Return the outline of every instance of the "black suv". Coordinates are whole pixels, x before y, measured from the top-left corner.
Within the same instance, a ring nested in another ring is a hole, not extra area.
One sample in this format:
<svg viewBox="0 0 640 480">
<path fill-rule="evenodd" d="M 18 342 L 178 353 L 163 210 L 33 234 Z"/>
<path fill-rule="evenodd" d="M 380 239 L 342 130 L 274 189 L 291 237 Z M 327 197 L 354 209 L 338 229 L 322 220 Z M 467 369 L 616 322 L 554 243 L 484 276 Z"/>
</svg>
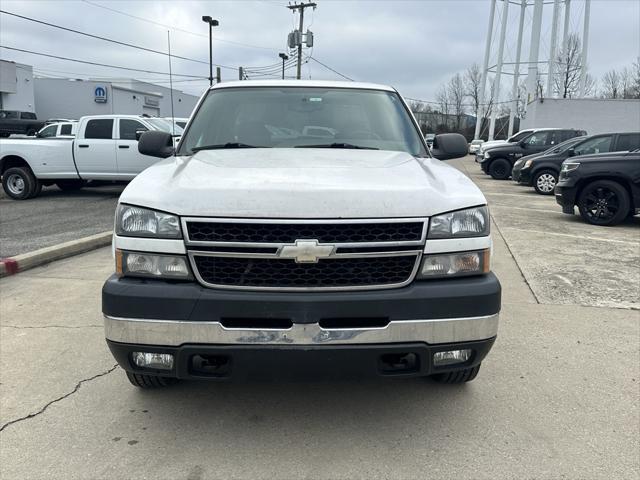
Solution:
<svg viewBox="0 0 640 480">
<path fill-rule="evenodd" d="M 567 129 L 553 128 L 551 129 L 540 129 L 536 130 L 526 137 L 518 142 L 504 144 L 492 147 L 485 151 L 483 157 L 480 162 L 481 167 L 484 172 L 489 174 L 495 179 L 503 180 L 509 178 L 512 172 L 512 168 L 515 162 L 522 157 L 542 152 L 565 141 L 574 137 L 586 135 L 586 131 L 574 129 Z"/>
<path fill-rule="evenodd" d="M 580 214 L 586 222 L 596 225 L 610 226 L 618 224 L 627 217 L 640 212 L 640 149 L 632 152 L 621 152 L 582 156 L 568 159 L 563 163 L 558 183 L 555 189 L 556 202 L 562 206 L 563 213 L 574 214 L 574 205 L 578 207 Z"/>
<path fill-rule="evenodd" d="M 24 134 L 32 136 L 33 135 L 44 126 L 44 122 L 37 120 L 36 114 L 31 112 L 27 112 L 4 110 L 0 110 L 0 137 L 8 137 L 12 134 Z"/>
<path fill-rule="evenodd" d="M 640 148 L 640 131 L 630 133 L 614 133 L 595 135 L 587 137 L 577 137 L 549 150 L 542 155 L 525 157 L 517 161 L 513 168 L 512 176 L 513 180 L 521 184 L 533 186 L 537 193 L 547 195 L 552 194 L 558 179 L 563 161 L 570 157 L 584 155 L 612 152 L 623 152 L 630 151 Z"/>
</svg>

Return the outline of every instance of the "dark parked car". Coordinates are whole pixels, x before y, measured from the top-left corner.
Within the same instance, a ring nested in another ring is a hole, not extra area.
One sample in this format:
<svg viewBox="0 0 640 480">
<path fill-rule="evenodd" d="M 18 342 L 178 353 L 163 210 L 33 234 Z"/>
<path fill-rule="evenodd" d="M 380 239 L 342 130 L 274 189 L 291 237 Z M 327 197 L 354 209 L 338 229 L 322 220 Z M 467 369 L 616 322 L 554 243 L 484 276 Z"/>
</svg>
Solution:
<svg viewBox="0 0 640 480">
<path fill-rule="evenodd" d="M 504 180 L 511 176 L 513 166 L 518 159 L 533 154 L 542 152 L 567 140 L 579 136 L 586 135 L 586 131 L 574 129 L 567 129 L 554 128 L 550 129 L 540 129 L 536 130 L 523 139 L 518 142 L 514 142 L 496 146 L 484 151 L 483 157 L 480 162 L 481 167 L 484 172 L 489 174 L 495 179 Z"/>
<path fill-rule="evenodd" d="M 583 156 L 568 159 L 563 163 L 558 183 L 555 189 L 555 197 L 558 204 L 562 206 L 563 213 L 574 214 L 574 206 L 578 207 L 580 215 L 589 223 L 596 225 L 609 226 L 618 224 L 628 216 L 640 213 L 640 149 L 632 152 L 618 152 Z"/>
<path fill-rule="evenodd" d="M 545 194 L 552 194 L 558 177 L 562 161 L 568 157 L 567 151 L 578 143 L 589 137 L 579 136 L 561 143 L 543 152 L 526 156 L 521 158 L 514 163 L 512 170 L 512 179 L 516 182 L 520 184 L 534 187 L 538 193 Z M 551 175 L 540 174 L 540 178 L 537 178 L 539 172 L 547 172 L 538 169 L 538 159 L 543 159 L 542 162 L 545 163 L 558 158 L 562 158 L 557 165 L 556 173 L 549 172 Z M 532 169 L 536 160 L 536 167 L 535 183 L 533 180 Z M 548 182 L 552 184 L 549 190 Z"/>
<path fill-rule="evenodd" d="M 12 134 L 20 134 L 33 135 L 45 125 L 45 122 L 37 120 L 35 113 L 29 112 L 25 112 L 4 110 L 0 110 L 0 137 L 7 137 Z"/>
<path fill-rule="evenodd" d="M 630 133 L 615 133 L 596 135 L 588 137 L 577 137 L 564 143 L 540 156 L 534 158 L 528 157 L 519 160 L 514 166 L 512 175 L 513 179 L 519 183 L 533 186 L 538 193 L 548 195 L 552 194 L 560 173 L 562 162 L 570 157 L 575 156 L 612 152 L 622 152 L 634 150 L 640 147 L 640 131 Z"/>
</svg>

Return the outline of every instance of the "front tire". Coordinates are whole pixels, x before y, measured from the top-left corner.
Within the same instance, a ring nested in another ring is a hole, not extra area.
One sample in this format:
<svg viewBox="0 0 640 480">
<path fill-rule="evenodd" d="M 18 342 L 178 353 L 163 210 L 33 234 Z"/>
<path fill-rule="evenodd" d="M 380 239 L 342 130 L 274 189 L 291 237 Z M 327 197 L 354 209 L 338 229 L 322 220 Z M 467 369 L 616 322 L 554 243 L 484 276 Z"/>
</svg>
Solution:
<svg viewBox="0 0 640 480">
<path fill-rule="evenodd" d="M 481 364 L 476 365 L 476 366 L 460 370 L 438 374 L 432 375 L 430 378 L 438 383 L 445 384 L 460 384 L 472 381 L 474 379 L 475 379 L 480 369 Z"/>
<path fill-rule="evenodd" d="M 630 201 L 628 192 L 622 185 L 614 181 L 606 180 L 597 180 L 585 186 L 579 196 L 577 204 L 578 208 L 583 219 L 590 224 L 601 226 L 613 226 L 618 224 L 624 220 L 629 213 L 630 209 Z"/>
<path fill-rule="evenodd" d="M 558 178 L 556 173 L 550 170 L 544 170 L 539 172 L 534 176 L 533 183 L 534 188 L 537 193 L 543 195 L 552 195 L 554 192 L 555 186 L 557 183 Z"/>
<path fill-rule="evenodd" d="M 139 388 L 146 389 L 153 389 L 162 388 L 170 385 L 176 383 L 177 380 L 173 378 L 144 374 L 139 374 L 128 372 L 126 372 L 127 377 L 131 384 Z"/>
<path fill-rule="evenodd" d="M 35 177 L 29 168 L 25 167 L 13 167 L 8 169 L 3 173 L 2 180 L 3 189 L 9 197 L 15 200 L 25 200 L 31 197 L 32 193 L 35 191 L 36 183 Z"/>
<path fill-rule="evenodd" d="M 492 161 L 489 167 L 489 173 L 493 179 L 502 180 L 508 179 L 511 174 L 512 165 L 506 160 L 501 158 L 499 158 Z"/>
</svg>

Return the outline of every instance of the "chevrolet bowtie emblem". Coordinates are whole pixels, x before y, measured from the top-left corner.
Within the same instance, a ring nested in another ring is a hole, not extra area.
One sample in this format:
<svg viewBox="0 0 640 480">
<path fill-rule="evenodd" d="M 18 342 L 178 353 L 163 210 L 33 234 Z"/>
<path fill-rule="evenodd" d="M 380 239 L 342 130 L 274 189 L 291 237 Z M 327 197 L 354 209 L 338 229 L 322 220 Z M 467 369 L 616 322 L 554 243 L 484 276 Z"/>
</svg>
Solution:
<svg viewBox="0 0 640 480">
<path fill-rule="evenodd" d="M 296 240 L 294 245 L 286 245 L 282 246 L 279 252 L 279 257 L 295 259 L 296 263 L 318 263 L 319 259 L 330 257 L 335 249 L 335 245 L 320 245 L 318 240 Z"/>
</svg>

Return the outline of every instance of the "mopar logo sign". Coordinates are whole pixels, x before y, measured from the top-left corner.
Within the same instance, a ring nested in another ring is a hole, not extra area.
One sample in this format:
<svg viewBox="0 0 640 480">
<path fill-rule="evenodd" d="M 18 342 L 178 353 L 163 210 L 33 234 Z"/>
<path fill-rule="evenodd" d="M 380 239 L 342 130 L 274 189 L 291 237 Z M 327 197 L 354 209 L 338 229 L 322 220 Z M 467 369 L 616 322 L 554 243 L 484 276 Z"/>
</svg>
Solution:
<svg viewBox="0 0 640 480">
<path fill-rule="evenodd" d="M 98 103 L 106 103 L 107 101 L 107 88 L 103 86 L 96 86 L 94 92 L 94 101 Z"/>
</svg>

